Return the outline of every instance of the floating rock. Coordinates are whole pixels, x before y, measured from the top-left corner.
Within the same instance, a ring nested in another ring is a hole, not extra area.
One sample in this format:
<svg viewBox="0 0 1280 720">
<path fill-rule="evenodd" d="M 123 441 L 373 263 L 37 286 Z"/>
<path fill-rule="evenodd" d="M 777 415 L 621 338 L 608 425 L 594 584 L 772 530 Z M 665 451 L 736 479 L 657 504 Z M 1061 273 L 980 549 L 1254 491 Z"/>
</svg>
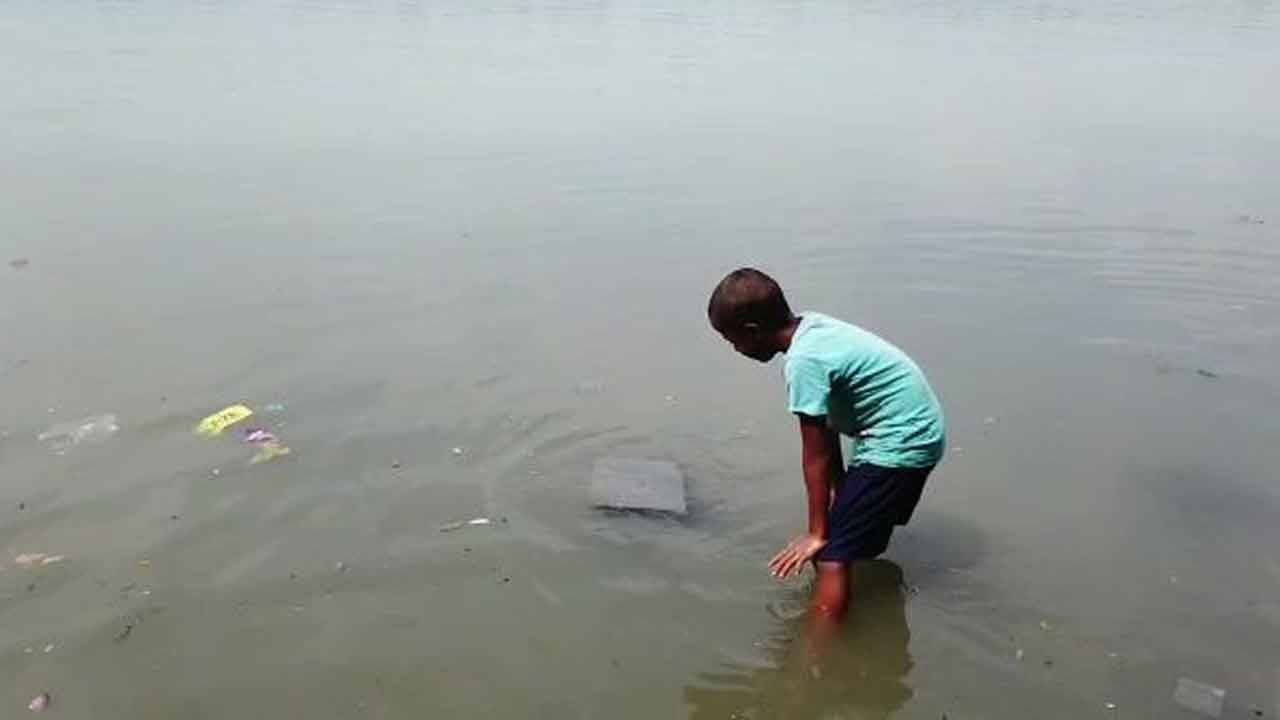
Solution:
<svg viewBox="0 0 1280 720">
<path fill-rule="evenodd" d="M 687 511 L 684 474 L 675 463 L 664 461 L 610 457 L 597 460 L 593 469 L 591 491 L 592 503 L 598 507 L 614 509 L 658 511 L 684 515 Z"/>
<path fill-rule="evenodd" d="M 1225 690 L 1188 678 L 1178 678 L 1177 685 L 1172 696 L 1173 701 L 1183 707 L 1211 718 L 1220 718 L 1222 713 L 1226 694 Z"/>
</svg>

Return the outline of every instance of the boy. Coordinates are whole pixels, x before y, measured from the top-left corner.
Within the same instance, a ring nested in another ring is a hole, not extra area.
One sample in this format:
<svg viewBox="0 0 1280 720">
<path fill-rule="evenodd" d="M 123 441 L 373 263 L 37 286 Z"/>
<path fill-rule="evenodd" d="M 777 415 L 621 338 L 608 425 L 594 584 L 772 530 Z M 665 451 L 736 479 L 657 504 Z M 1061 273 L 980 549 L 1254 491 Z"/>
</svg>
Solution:
<svg viewBox="0 0 1280 720">
<path fill-rule="evenodd" d="M 707 313 L 713 327 L 744 356 L 766 363 L 779 353 L 786 353 L 785 374 L 790 411 L 798 417 L 803 451 L 803 474 L 808 497 L 808 532 L 794 539 L 770 561 L 770 570 L 782 580 L 812 561 L 817 575 L 813 607 L 819 615 L 839 620 L 848 606 L 849 565 L 854 561 L 873 558 L 885 551 L 895 525 L 906 525 L 918 502 L 927 476 L 943 455 L 946 425 L 940 405 L 920 368 L 898 348 L 864 329 L 811 311 L 794 316 L 779 285 L 765 273 L 745 267 L 727 275 L 712 292 Z M 844 467 L 839 435 L 853 437 L 852 463 Z"/>
</svg>

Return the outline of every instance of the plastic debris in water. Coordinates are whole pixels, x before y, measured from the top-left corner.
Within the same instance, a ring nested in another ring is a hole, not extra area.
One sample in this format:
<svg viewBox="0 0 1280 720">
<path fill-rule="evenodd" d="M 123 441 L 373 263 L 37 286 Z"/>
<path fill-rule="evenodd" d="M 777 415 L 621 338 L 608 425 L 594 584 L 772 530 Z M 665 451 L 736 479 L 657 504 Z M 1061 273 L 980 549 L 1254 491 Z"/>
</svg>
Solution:
<svg viewBox="0 0 1280 720">
<path fill-rule="evenodd" d="M 51 696 L 47 691 L 38 695 L 30 701 L 28 707 L 31 712 L 41 712 L 48 708 L 51 703 Z"/>
<path fill-rule="evenodd" d="M 252 427 L 242 430 L 242 440 L 259 448 L 258 452 L 251 459 L 251 464 L 257 464 L 290 454 L 291 450 L 281 442 L 279 438 L 265 428 L 257 427 Z"/>
<path fill-rule="evenodd" d="M 469 520 L 450 523 L 444 525 L 439 528 L 440 532 L 449 532 L 461 529 L 468 526 L 482 526 L 491 524 L 490 518 L 485 517 L 480 517 Z"/>
<path fill-rule="evenodd" d="M 1178 679 L 1177 684 L 1172 696 L 1174 702 L 1185 708 L 1212 718 L 1217 718 L 1221 717 L 1226 694 L 1225 690 L 1186 677 Z"/>
<path fill-rule="evenodd" d="M 61 562 L 66 559 L 66 555 L 51 555 L 44 553 L 26 553 L 16 556 L 14 559 L 15 564 L 26 567 L 38 565 L 48 565 Z"/>
<path fill-rule="evenodd" d="M 58 423 L 48 428 L 37 437 L 39 441 L 48 443 L 52 449 L 60 451 L 85 442 L 99 442 L 105 440 L 119 430 L 117 417 L 113 414 L 108 413 L 88 417 L 72 422 Z"/>
<path fill-rule="evenodd" d="M 247 443 L 260 445 L 274 442 L 278 442 L 278 438 L 265 428 L 257 427 L 243 429 L 242 434 L 242 439 Z"/>
<path fill-rule="evenodd" d="M 273 403 L 265 405 L 262 409 L 263 411 L 269 413 L 281 413 L 286 409 L 284 404 L 280 403 Z"/>
<path fill-rule="evenodd" d="M 452 450 L 452 454 L 456 456 L 461 456 L 464 452 L 463 447 L 454 447 Z"/>
<path fill-rule="evenodd" d="M 10 261 L 9 262 L 10 267 L 16 270 L 24 269 L 30 265 L 29 259 L 25 258 L 17 258 Z"/>
<path fill-rule="evenodd" d="M 209 436 L 219 435 L 227 428 L 253 415 L 253 410 L 241 404 L 237 404 L 225 408 L 202 419 L 195 429 L 198 434 Z"/>
<path fill-rule="evenodd" d="M 292 453 L 291 448 L 276 442 L 261 445 L 259 451 L 251 458 L 250 463 L 257 464 L 269 461 L 279 457 L 286 456 Z"/>
</svg>

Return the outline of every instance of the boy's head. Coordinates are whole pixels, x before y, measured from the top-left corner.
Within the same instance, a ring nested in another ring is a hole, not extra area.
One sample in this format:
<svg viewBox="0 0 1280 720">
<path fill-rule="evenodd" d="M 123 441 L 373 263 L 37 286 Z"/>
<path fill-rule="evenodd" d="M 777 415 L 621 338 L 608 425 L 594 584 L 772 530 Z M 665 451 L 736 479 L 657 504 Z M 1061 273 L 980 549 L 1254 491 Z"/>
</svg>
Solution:
<svg viewBox="0 0 1280 720">
<path fill-rule="evenodd" d="M 741 268 L 728 274 L 712 292 L 708 307 L 708 314 L 711 325 L 742 354 L 762 362 L 768 362 L 773 356 L 787 348 L 787 336 L 794 323 L 795 318 L 779 285 L 768 275 L 752 268 Z"/>
</svg>

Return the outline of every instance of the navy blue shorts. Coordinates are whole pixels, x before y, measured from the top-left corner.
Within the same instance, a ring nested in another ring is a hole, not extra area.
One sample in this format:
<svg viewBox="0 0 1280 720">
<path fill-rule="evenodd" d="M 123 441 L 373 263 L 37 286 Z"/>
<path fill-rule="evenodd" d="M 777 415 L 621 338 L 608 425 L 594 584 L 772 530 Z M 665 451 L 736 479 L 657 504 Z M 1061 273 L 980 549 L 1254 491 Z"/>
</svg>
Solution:
<svg viewBox="0 0 1280 720">
<path fill-rule="evenodd" d="M 907 523 L 920 499 L 927 477 L 934 468 L 892 468 L 863 463 L 850 466 L 838 488 L 829 514 L 828 543 L 816 558 L 820 561 L 846 562 L 877 557 L 886 550 L 894 528 Z"/>
</svg>

